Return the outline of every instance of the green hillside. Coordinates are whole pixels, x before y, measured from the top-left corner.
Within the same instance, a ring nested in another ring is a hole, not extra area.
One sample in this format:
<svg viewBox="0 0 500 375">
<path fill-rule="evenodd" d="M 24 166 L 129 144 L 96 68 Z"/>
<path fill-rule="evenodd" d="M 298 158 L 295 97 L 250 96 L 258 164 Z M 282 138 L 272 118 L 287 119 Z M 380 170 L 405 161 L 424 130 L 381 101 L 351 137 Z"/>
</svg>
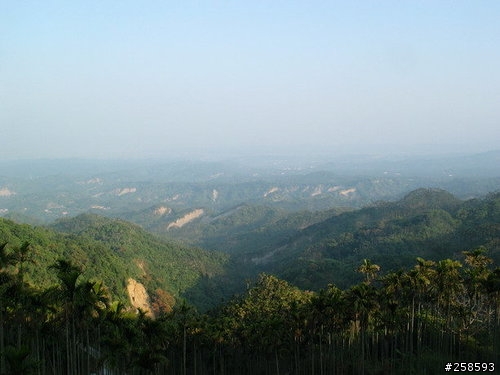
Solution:
<svg viewBox="0 0 500 375">
<path fill-rule="evenodd" d="M 496 263 L 500 261 L 500 193 L 493 194 L 483 199 L 460 201 L 445 191 L 430 189 L 419 189 L 409 194 L 400 201 L 391 203 L 382 203 L 359 210 L 340 214 L 300 231 L 290 240 L 266 258 L 268 269 L 302 287 L 316 289 L 331 282 L 345 286 L 358 282 L 360 277 L 355 270 L 364 259 L 369 259 L 380 266 L 386 272 L 408 267 L 419 257 L 435 260 L 446 258 L 460 258 L 462 251 L 483 246 Z"/>
<path fill-rule="evenodd" d="M 383 202 L 356 211 L 288 214 L 263 207 L 246 206 L 198 222 L 198 236 L 209 232 L 213 240 L 233 228 L 232 240 L 247 238 L 244 247 L 232 242 L 232 258 L 247 259 L 247 267 L 236 266 L 227 254 L 202 250 L 163 240 L 128 222 L 87 214 L 57 222 L 49 228 L 18 224 L 1 218 L 0 224 L 0 372 L 10 374 L 68 373 L 75 374 L 238 374 L 381 373 L 400 374 L 434 373 L 448 362 L 482 363 L 479 370 L 492 372 L 498 363 L 500 342 L 500 192 L 477 200 L 462 201 L 442 190 L 418 189 L 397 202 Z M 129 277 L 146 286 L 155 314 L 136 313 L 120 304 L 128 301 L 127 288 Z M 246 281 L 247 292 L 224 300 L 244 278 L 263 270 L 271 272 Z M 185 302 L 174 303 L 180 296 L 202 307 L 219 306 L 202 314 Z M 245 251 L 253 243 L 267 242 L 247 257 Z M 102 288 L 101 279 L 109 289 L 111 296 Z"/>
<path fill-rule="evenodd" d="M 358 210 L 303 211 L 292 213 L 274 208 L 262 206 L 242 205 L 218 215 L 207 215 L 202 219 L 179 228 L 168 230 L 166 235 L 175 237 L 193 245 L 224 251 L 247 263 L 247 268 L 252 268 L 256 272 L 263 271 L 275 274 L 301 287 L 316 290 L 332 282 L 345 287 L 358 282 L 361 276 L 354 270 L 365 259 L 370 259 L 380 265 L 385 272 L 411 266 L 417 257 L 426 257 L 437 260 L 447 257 L 456 258 L 464 250 L 484 246 L 496 262 L 500 261 L 500 232 L 499 193 L 492 194 L 482 199 L 460 200 L 448 192 L 438 189 L 419 189 L 411 192 L 397 202 L 379 202 Z"/>
<path fill-rule="evenodd" d="M 270 206 L 243 204 L 217 214 L 207 214 L 202 219 L 180 228 L 173 228 L 166 231 L 165 227 L 156 229 L 158 234 L 181 240 L 186 243 L 208 249 L 221 251 L 239 256 L 250 258 L 278 245 L 285 239 L 297 232 L 296 231 L 314 224 L 345 210 L 340 208 L 321 211 L 300 211 L 291 213 L 285 210 Z"/>
<path fill-rule="evenodd" d="M 162 240 L 146 232 L 136 225 L 118 220 L 110 219 L 94 215 L 85 214 L 74 218 L 62 220 L 47 228 L 18 224 L 10 220 L 0 219 L 0 243 L 7 243 L 10 248 L 20 247 L 26 240 L 30 245 L 26 267 L 26 280 L 33 285 L 45 287 L 55 282 L 55 274 L 47 269 L 61 258 L 68 259 L 83 269 L 85 277 L 104 281 L 112 296 L 128 304 L 129 298 L 126 289 L 128 279 L 132 278 L 144 285 L 153 302 L 162 297 L 172 303 L 172 297 L 181 297 L 195 286 L 201 278 L 209 279 L 216 276 L 222 277 L 229 266 L 229 257 L 221 253 L 206 251 Z M 199 305 L 214 304 L 210 297 L 219 302 L 221 295 L 204 295 L 205 300 L 189 301 Z"/>
<path fill-rule="evenodd" d="M 67 258 L 83 268 L 87 277 L 103 280 L 115 298 L 128 302 L 127 281 L 131 278 L 144 285 L 152 300 L 170 305 L 173 298 L 184 298 L 202 308 L 212 307 L 242 289 L 246 280 L 262 272 L 274 274 L 302 288 L 317 290 L 332 282 L 344 288 L 360 282 L 362 276 L 355 270 L 366 258 L 379 265 L 384 273 L 411 266 L 417 257 L 435 260 L 446 258 L 458 259 L 465 250 L 484 247 L 495 262 L 500 262 L 500 193 L 492 194 L 484 198 L 462 201 L 445 191 L 436 189 L 417 189 L 396 202 L 382 202 L 357 210 L 331 210 L 316 212 L 303 211 L 292 213 L 276 208 L 261 206 L 241 205 L 218 214 L 207 211 L 202 217 L 179 228 L 173 228 L 162 232 L 163 238 L 147 232 L 137 225 L 125 221 L 87 214 L 59 221 L 48 228 L 17 224 L 4 218 L 1 222 L 0 241 L 16 247 L 27 241 L 31 244 L 33 263 L 26 262 L 27 279 L 35 285 L 48 285 L 56 280 L 47 268 L 61 258 Z M 167 238 L 176 238 L 187 244 L 175 243 Z M 162 222 L 164 226 L 173 219 L 169 218 Z M 170 302 L 158 301 L 162 298 Z"/>
</svg>

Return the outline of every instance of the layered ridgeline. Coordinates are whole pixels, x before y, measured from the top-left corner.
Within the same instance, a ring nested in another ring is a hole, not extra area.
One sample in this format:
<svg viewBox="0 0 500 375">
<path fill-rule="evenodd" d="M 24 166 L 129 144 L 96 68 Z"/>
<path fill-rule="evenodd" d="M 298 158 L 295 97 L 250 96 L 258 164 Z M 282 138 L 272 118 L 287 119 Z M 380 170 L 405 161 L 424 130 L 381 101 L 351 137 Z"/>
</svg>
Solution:
<svg viewBox="0 0 500 375">
<path fill-rule="evenodd" d="M 52 269 L 57 276 L 57 283 L 47 289 L 25 284 L 26 247 L 6 252 L 3 244 L 0 248 L 0 374 L 107 374 L 111 375 L 230 374 L 433 374 L 451 368 L 467 371 L 495 372 L 500 359 L 500 270 L 481 248 L 463 252 L 461 260 L 443 259 L 436 262 L 420 258 L 408 269 L 381 275 L 379 266 L 365 259 L 357 270 L 365 276 L 362 282 L 345 289 L 330 285 L 316 292 L 304 291 L 274 276 L 262 274 L 243 296 L 227 301 L 217 310 L 202 314 L 184 304 L 175 305 L 173 310 L 151 319 L 145 314 L 125 311 L 120 303 L 110 301 L 100 282 L 86 280 L 72 263 L 60 259 Z"/>
<path fill-rule="evenodd" d="M 50 267 L 62 259 L 69 261 L 83 269 L 83 278 L 102 280 L 113 298 L 146 311 L 170 310 L 180 298 L 188 298 L 189 302 L 202 307 L 218 303 L 224 296 L 224 288 L 212 288 L 212 294 L 208 291 L 197 293 L 197 286 L 201 279 L 206 281 L 212 279 L 225 280 L 225 275 L 231 267 L 228 256 L 218 252 L 210 252 L 200 249 L 162 240 L 131 223 L 89 214 L 84 214 L 74 218 L 61 220 L 50 227 L 35 227 L 25 224 L 18 224 L 10 220 L 0 219 L 0 243 L 7 243 L 7 248 L 18 249 L 28 243 L 23 260 L 24 277 L 27 282 L 38 287 L 47 287 L 57 282 L 56 273 Z M 226 288 L 230 288 L 231 282 L 226 282 Z"/>
<path fill-rule="evenodd" d="M 483 199 L 461 201 L 445 191 L 430 189 L 419 189 L 409 194 L 402 200 L 391 203 L 382 203 L 356 211 L 332 217 L 301 231 L 293 238 L 276 251 L 267 261 L 275 263 L 275 273 L 287 279 L 293 279 L 296 284 L 308 288 L 321 286 L 326 282 L 333 282 L 345 287 L 361 280 L 353 271 L 366 258 L 380 265 L 383 271 L 391 271 L 408 267 L 419 257 L 434 260 L 447 258 L 460 259 L 463 251 L 480 247 L 487 249 L 489 255 L 498 264 L 500 260 L 500 193 L 490 195 Z"/>
<path fill-rule="evenodd" d="M 461 200 L 446 191 L 435 189 L 417 189 L 396 202 L 380 202 L 358 210 L 334 210 L 319 212 L 301 212 L 292 214 L 269 207 L 242 205 L 215 216 L 205 216 L 181 227 L 164 230 L 166 235 L 187 241 L 191 244 L 212 249 L 219 249 L 232 254 L 246 263 L 248 267 L 275 274 L 301 287 L 316 290 L 330 283 L 345 287 L 361 281 L 356 269 L 364 259 L 370 259 L 380 265 L 383 272 L 411 266 L 418 256 L 436 260 L 446 258 L 460 258 L 462 251 L 484 246 L 496 262 L 500 262 L 500 193 L 491 194 L 481 199 Z"/>
<path fill-rule="evenodd" d="M 308 161 L 267 156 L 261 160 L 221 162 L 156 161 L 50 160 L 0 161 L 0 216 L 28 223 L 51 223 L 57 219 L 90 212 L 109 217 L 116 217 L 139 224 L 145 228 L 161 230 L 164 226 L 194 211 L 203 210 L 202 215 L 218 215 L 235 207 L 246 204 L 277 208 L 293 212 L 306 210 L 317 211 L 341 207 L 359 208 L 380 200 L 398 200 L 410 191 L 423 186 L 430 186 L 442 188 L 461 198 L 477 197 L 498 189 L 500 178 L 498 166 L 500 162 L 500 151 L 460 157 L 416 158 L 382 158 L 378 156 L 321 158 Z"/>
<path fill-rule="evenodd" d="M 397 202 L 382 202 L 357 210 L 334 210 L 290 213 L 275 207 L 240 205 L 214 216 L 194 209 L 175 219 L 166 218 L 158 233 L 164 235 L 163 240 L 128 222 L 87 214 L 59 221 L 48 228 L 17 224 L 8 220 L 0 220 L 0 243 L 7 242 L 9 247 L 21 246 L 27 240 L 30 244 L 30 261 L 25 264 L 27 280 L 35 285 L 46 286 L 56 281 L 55 275 L 47 268 L 61 258 L 68 259 L 85 269 L 85 277 L 103 280 L 114 298 L 129 304 L 133 302 L 143 309 L 170 308 L 180 296 L 200 308 L 212 307 L 244 288 L 245 281 L 254 277 L 260 272 L 272 273 L 302 288 L 316 291 L 331 283 L 345 288 L 357 283 L 362 279 L 356 268 L 367 258 L 381 267 L 382 274 L 402 268 L 411 267 L 417 257 L 435 260 L 448 258 L 460 259 L 463 251 L 484 247 L 495 262 L 500 264 L 500 193 L 491 194 L 481 199 L 459 200 L 446 191 L 433 189 L 418 189 Z"/>
</svg>

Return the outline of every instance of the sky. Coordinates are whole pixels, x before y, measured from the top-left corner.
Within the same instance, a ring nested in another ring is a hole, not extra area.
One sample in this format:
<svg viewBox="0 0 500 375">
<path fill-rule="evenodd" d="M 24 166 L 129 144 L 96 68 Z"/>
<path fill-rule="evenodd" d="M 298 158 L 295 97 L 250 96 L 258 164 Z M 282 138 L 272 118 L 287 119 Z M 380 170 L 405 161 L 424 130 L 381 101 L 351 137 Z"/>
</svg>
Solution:
<svg viewBox="0 0 500 375">
<path fill-rule="evenodd" d="M 0 159 L 55 158 L 154 158 L 178 155 L 341 152 L 356 153 L 466 151 L 479 152 L 500 148 L 500 4 L 499 0 L 486 1 L 409 1 L 315 1 L 274 0 L 230 1 L 93 1 L 0 1 Z"/>
</svg>

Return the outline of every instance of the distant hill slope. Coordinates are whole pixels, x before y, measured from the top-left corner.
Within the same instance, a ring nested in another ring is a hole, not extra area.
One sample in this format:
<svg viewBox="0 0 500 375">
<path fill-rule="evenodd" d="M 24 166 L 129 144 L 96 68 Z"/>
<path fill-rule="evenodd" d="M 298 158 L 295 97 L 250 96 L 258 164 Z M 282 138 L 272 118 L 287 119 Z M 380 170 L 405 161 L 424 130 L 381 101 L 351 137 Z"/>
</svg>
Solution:
<svg viewBox="0 0 500 375">
<path fill-rule="evenodd" d="M 26 263 L 27 277 L 30 282 L 43 286 L 55 282 L 55 276 L 46 268 L 61 257 L 68 258 L 84 268 L 86 276 L 103 280 L 115 298 L 129 302 L 127 290 L 134 289 L 141 291 L 140 284 L 145 286 L 151 305 L 171 305 L 174 298 L 183 297 L 202 308 L 214 306 L 243 286 L 243 281 L 263 271 L 274 274 L 302 288 L 319 289 L 330 283 L 344 287 L 360 282 L 361 276 L 355 271 L 365 258 L 380 265 L 383 272 L 413 266 L 417 257 L 433 259 L 460 258 L 462 251 L 484 246 L 496 263 L 500 263 L 500 193 L 493 193 L 481 199 L 461 200 L 446 191 L 437 189 L 417 189 L 396 202 L 381 202 L 361 209 L 348 211 L 336 210 L 290 213 L 279 208 L 245 204 L 234 207 L 221 213 L 206 212 L 184 226 L 165 229 L 179 218 L 163 206 L 149 210 L 159 217 L 156 223 L 166 230 L 167 235 L 190 240 L 189 246 L 162 239 L 129 222 L 88 214 L 58 221 L 49 228 L 18 224 L 10 220 L 0 219 L 0 244 L 7 241 L 10 246 L 19 246 L 24 240 L 32 243 L 34 263 Z M 191 247 L 192 244 L 226 252 L 209 251 Z"/>
<path fill-rule="evenodd" d="M 338 207 L 360 208 L 377 201 L 399 199 L 410 191 L 420 187 L 440 187 L 462 198 L 479 197 L 500 187 L 499 151 L 466 157 L 408 158 L 384 158 L 379 156 L 349 157 L 344 158 L 332 157 L 300 162 L 286 159 L 265 158 L 254 167 L 235 160 L 223 162 L 154 161 L 54 160 L 0 161 L 0 216 L 12 218 L 19 222 L 47 224 L 64 217 L 71 217 L 90 212 L 109 217 L 116 217 L 139 224 L 149 230 L 158 224 L 158 229 L 169 219 L 177 220 L 187 213 L 201 209 L 208 214 L 218 214 L 245 204 L 277 208 L 289 211 L 321 211 Z M 147 211 L 151 208 L 164 209 L 162 216 Z"/>
<path fill-rule="evenodd" d="M 321 211 L 302 211 L 291 213 L 285 210 L 270 206 L 242 204 L 220 213 L 208 213 L 199 220 L 181 228 L 175 228 L 165 231 L 165 226 L 153 226 L 149 228 L 162 235 L 181 240 L 189 244 L 212 250 L 219 250 L 248 260 L 276 247 L 300 230 L 347 210 L 344 208 L 340 208 Z"/>
<path fill-rule="evenodd" d="M 243 205 L 216 216 L 207 215 L 204 219 L 181 228 L 169 231 L 169 236 L 175 236 L 196 245 L 229 253 L 248 264 L 256 272 L 264 271 L 275 274 L 303 288 L 318 289 L 332 282 L 344 287 L 359 281 L 361 277 L 355 270 L 365 258 L 381 265 L 383 272 L 413 265 L 416 257 L 435 259 L 460 257 L 462 251 L 485 246 L 496 261 L 500 262 L 500 193 L 492 194 L 485 198 L 462 201 L 448 192 L 438 189 L 416 189 L 397 202 L 380 202 L 358 210 L 333 210 L 317 212 L 304 212 L 290 213 L 270 207 Z"/>
<path fill-rule="evenodd" d="M 420 189 L 410 193 L 401 200 L 393 203 L 384 203 L 334 216 L 296 233 L 294 237 L 280 247 L 262 256 L 268 268 L 280 276 L 306 288 L 317 288 L 329 283 L 336 283 L 343 286 L 359 281 L 360 277 L 355 271 L 365 258 L 380 265 L 384 272 L 410 266 L 418 256 L 431 259 L 460 258 L 463 251 L 483 246 L 488 250 L 488 255 L 498 263 L 500 259 L 500 193 L 492 194 L 483 199 L 460 201 L 445 191 L 434 189 Z"/>
<path fill-rule="evenodd" d="M 63 258 L 69 259 L 83 268 L 87 277 L 103 280 L 113 296 L 127 303 L 130 301 L 127 289 L 130 283 L 139 283 L 144 285 L 152 303 L 173 305 L 174 300 L 195 288 L 200 279 L 219 277 L 224 274 L 229 266 L 229 257 L 221 253 L 202 250 L 162 240 L 131 223 L 88 214 L 84 214 L 71 219 L 63 219 L 49 228 L 35 227 L 0 218 L 0 243 L 8 242 L 8 246 L 16 247 L 26 240 L 30 242 L 32 250 L 32 262 L 28 262 L 26 268 L 28 281 L 39 286 L 46 286 L 55 282 L 55 277 L 48 267 L 58 259 Z M 201 306 L 213 304 L 209 299 L 220 300 L 223 296 L 217 294 L 201 296 L 207 300 L 189 301 Z"/>
</svg>

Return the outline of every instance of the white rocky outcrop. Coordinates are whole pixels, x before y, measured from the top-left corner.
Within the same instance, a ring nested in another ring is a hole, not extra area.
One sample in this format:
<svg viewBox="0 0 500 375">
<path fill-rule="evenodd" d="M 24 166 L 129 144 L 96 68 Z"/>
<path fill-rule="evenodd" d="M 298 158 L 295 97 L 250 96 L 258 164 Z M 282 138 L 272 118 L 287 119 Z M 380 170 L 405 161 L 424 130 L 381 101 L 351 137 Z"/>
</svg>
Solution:
<svg viewBox="0 0 500 375">
<path fill-rule="evenodd" d="M 200 217 L 204 214 L 204 210 L 202 209 L 197 209 L 192 211 L 180 218 L 173 222 L 168 224 L 167 229 L 167 230 L 173 228 L 179 228 Z"/>
<path fill-rule="evenodd" d="M 127 279 L 127 293 L 128 291 L 130 301 L 133 307 L 142 311 L 148 316 L 153 317 L 150 298 L 143 284 L 139 282 L 132 278 Z"/>
</svg>

